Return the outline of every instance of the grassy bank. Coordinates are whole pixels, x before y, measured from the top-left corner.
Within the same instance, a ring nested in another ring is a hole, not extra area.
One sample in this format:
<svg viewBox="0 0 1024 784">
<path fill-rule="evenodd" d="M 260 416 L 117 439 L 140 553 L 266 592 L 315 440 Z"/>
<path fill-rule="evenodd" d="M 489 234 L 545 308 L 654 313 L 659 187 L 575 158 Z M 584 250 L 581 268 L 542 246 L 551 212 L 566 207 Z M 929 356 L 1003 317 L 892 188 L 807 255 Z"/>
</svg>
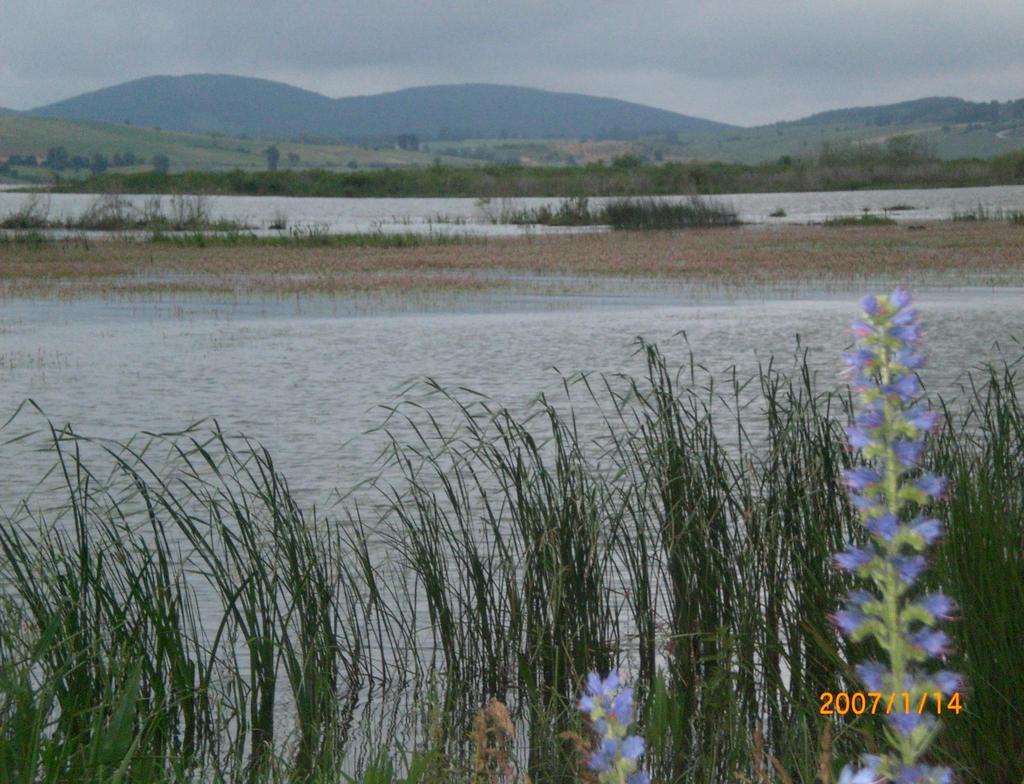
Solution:
<svg viewBox="0 0 1024 784">
<path fill-rule="evenodd" d="M 310 296 L 400 292 L 446 293 L 522 290 L 559 293 L 586 292 L 591 285 L 614 279 L 620 292 L 629 291 L 627 279 L 743 289 L 811 285 L 819 288 L 861 286 L 866 281 L 922 283 L 932 285 L 1024 285 L 1024 233 L 1019 226 L 1001 222 L 932 223 L 914 232 L 900 226 L 786 226 L 676 232 L 620 232 L 507 239 L 471 239 L 438 235 L 291 235 L 278 238 L 255 238 L 247 234 L 159 236 L 155 242 L 93 241 L 79 237 L 54 242 L 29 234 L 0 234 L 0 295 L 11 297 L 70 297 L 207 291 L 262 296 Z"/>
<path fill-rule="evenodd" d="M 539 401 L 530 417 L 518 418 L 468 392 L 430 387 L 426 398 L 394 412 L 418 425 L 419 440 L 393 442 L 390 477 L 372 508 L 341 507 L 328 515 L 300 507 L 270 455 L 251 443 L 203 429 L 118 444 L 81 438 L 65 427 L 25 437 L 26 411 L 5 427 L 10 458 L 44 435 L 56 465 L 47 482 L 63 501 L 5 506 L 0 523 L 0 768 L 9 781 L 339 781 L 342 767 L 362 781 L 473 782 L 472 716 L 493 696 L 506 702 L 520 734 L 514 756 L 535 782 L 578 781 L 579 757 L 559 732 L 584 732 L 575 702 L 584 673 L 630 662 L 655 782 L 768 781 L 767 765 L 794 781 L 828 780 L 850 756 L 879 742 L 880 719 L 821 717 L 819 693 L 858 688 L 844 661 L 859 660 L 826 621 L 848 584 L 829 559 L 860 530 L 839 477 L 852 460 L 841 435 L 850 404 L 845 392 L 818 388 L 806 366 L 782 374 L 769 364 L 757 378 L 712 387 L 694 359 L 677 368 L 653 346 L 639 344 L 648 372 L 639 378 L 567 379 L 567 401 Z M 930 579 L 963 601 L 963 619 L 950 626 L 958 650 L 949 666 L 966 673 L 970 688 L 962 715 L 948 718 L 936 752 L 968 784 L 1019 781 L 1024 774 L 1024 715 L 1013 697 L 1024 689 L 1024 562 L 1019 545 L 1024 531 L 1024 409 L 1012 366 L 977 376 L 928 447 L 925 464 L 953 480 L 951 497 L 934 511 L 950 528 Z M 604 424 L 582 432 L 570 407 L 598 403 Z M 742 405 L 753 389 L 764 395 L 760 408 Z"/>
<path fill-rule="evenodd" d="M 132 174 L 109 174 L 55 184 L 55 192 L 187 193 L 337 197 L 390 197 L 635 196 L 730 193 L 981 186 L 1003 184 L 1024 184 L 1024 153 L 1011 153 L 988 160 L 908 160 L 881 158 L 869 151 L 855 154 L 802 160 L 786 158 L 774 163 L 752 165 L 709 162 L 646 164 L 627 157 L 616 162 L 575 166 L 490 165 L 479 167 L 440 166 L 352 172 L 317 170 L 265 172 L 187 172 L 165 175 L 148 172 Z"/>
</svg>

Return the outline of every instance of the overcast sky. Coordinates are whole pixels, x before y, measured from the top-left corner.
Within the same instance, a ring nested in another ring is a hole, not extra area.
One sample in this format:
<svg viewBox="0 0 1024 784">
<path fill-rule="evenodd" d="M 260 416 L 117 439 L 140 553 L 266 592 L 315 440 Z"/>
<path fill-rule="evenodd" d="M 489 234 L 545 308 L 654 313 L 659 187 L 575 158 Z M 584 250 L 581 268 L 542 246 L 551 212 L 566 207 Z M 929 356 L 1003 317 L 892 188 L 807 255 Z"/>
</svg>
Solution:
<svg viewBox="0 0 1024 784">
<path fill-rule="evenodd" d="M 356 2 L 345 0 L 161 0 L 0 0 L 0 107 L 26 109 L 135 78 L 156 74 L 227 73 L 279 80 L 334 97 L 378 92 L 419 85 L 476 82 L 511 84 L 621 98 L 710 119 L 749 125 L 795 118 L 826 109 L 892 102 L 934 95 L 953 95 L 974 100 L 1024 98 L 1024 0 L 788 0 L 638 2 L 591 0 L 510 2 L 417 0 Z"/>
</svg>

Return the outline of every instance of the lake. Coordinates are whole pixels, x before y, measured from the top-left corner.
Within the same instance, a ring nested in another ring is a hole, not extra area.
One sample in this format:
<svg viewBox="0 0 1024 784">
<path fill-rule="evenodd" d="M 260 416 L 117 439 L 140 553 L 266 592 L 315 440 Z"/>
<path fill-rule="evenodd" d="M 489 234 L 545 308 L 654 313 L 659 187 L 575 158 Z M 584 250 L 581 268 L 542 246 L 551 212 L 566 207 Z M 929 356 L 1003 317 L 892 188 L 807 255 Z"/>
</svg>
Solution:
<svg viewBox="0 0 1024 784">
<path fill-rule="evenodd" d="M 265 443 L 303 501 L 326 504 L 335 489 L 346 490 L 372 474 L 374 459 L 387 442 L 383 433 L 365 436 L 404 389 L 428 377 L 445 386 L 470 388 L 520 412 L 541 392 L 562 400 L 560 373 L 642 373 L 643 359 L 634 355 L 633 339 L 639 335 L 659 343 L 675 364 L 686 365 L 689 351 L 718 379 L 750 376 L 774 354 L 783 367 L 792 361 L 798 335 L 825 389 L 839 384 L 839 355 L 851 342 L 847 324 L 856 313 L 856 296 L 802 289 L 793 295 L 717 295 L 681 291 L 675 301 L 668 292 L 599 297 L 505 299 L 496 294 L 460 301 L 440 310 L 371 312 L 331 300 L 220 300 L 214 297 L 183 298 L 174 303 L 14 300 L 0 306 L 0 397 L 7 417 L 23 399 L 32 398 L 56 424 L 71 423 L 79 433 L 123 440 L 140 431 L 174 431 L 200 419 L 213 418 L 229 433 L 243 433 Z M 920 290 L 920 306 L 928 327 L 927 350 L 935 361 L 922 374 L 929 389 L 949 395 L 962 371 L 988 359 L 1019 354 L 1024 333 L 1024 289 L 973 289 Z M 50 457 L 8 444 L 2 505 L 9 505 L 30 488 Z M 598 411 L 584 404 L 579 410 L 581 430 L 600 430 Z"/>
</svg>

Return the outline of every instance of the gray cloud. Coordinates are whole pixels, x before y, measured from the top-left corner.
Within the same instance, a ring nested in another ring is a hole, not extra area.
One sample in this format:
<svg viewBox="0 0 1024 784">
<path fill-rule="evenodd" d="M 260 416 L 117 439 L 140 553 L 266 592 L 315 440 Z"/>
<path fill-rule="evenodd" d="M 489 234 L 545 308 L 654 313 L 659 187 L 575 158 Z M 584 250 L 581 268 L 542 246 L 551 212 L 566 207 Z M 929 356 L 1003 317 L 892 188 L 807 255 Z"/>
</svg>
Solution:
<svg viewBox="0 0 1024 784">
<path fill-rule="evenodd" d="M 749 124 L 794 118 L 817 110 L 950 94 L 977 100 L 1024 97 L 1024 6 L 1017 0 L 813 0 L 794 2 L 676 0 L 633 3 L 603 0 L 501 3 L 484 0 L 343 2 L 324 0 L 266 0 L 258 4 L 221 0 L 158 2 L 134 0 L 5 0 L 0 35 L 0 105 L 23 109 L 144 75 L 201 72 L 233 73 L 277 79 L 333 96 L 369 93 L 421 84 L 485 81 L 608 95 L 714 119 Z"/>
</svg>

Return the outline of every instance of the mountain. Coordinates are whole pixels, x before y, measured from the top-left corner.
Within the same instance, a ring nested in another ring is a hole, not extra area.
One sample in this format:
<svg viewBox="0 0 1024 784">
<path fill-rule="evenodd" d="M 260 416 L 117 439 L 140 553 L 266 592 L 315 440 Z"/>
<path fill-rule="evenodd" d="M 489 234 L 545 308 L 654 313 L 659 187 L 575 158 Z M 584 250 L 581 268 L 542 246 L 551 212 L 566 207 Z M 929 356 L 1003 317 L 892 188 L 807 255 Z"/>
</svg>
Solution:
<svg viewBox="0 0 1024 784">
<path fill-rule="evenodd" d="M 20 113 L 13 110 L 7 109 L 3 107 L 0 107 L 0 116 L 14 116 Z"/>
<path fill-rule="evenodd" d="M 619 100 L 501 85 L 473 84 L 411 88 L 384 94 L 333 99 L 320 94 L 273 81 L 225 75 L 153 76 L 102 89 L 31 110 L 29 116 L 120 123 L 188 132 L 210 132 L 261 137 L 288 137 L 305 136 L 332 139 L 365 139 L 415 134 L 423 138 L 617 136 L 631 136 L 652 131 L 691 134 L 712 133 L 732 126 Z"/>
</svg>

